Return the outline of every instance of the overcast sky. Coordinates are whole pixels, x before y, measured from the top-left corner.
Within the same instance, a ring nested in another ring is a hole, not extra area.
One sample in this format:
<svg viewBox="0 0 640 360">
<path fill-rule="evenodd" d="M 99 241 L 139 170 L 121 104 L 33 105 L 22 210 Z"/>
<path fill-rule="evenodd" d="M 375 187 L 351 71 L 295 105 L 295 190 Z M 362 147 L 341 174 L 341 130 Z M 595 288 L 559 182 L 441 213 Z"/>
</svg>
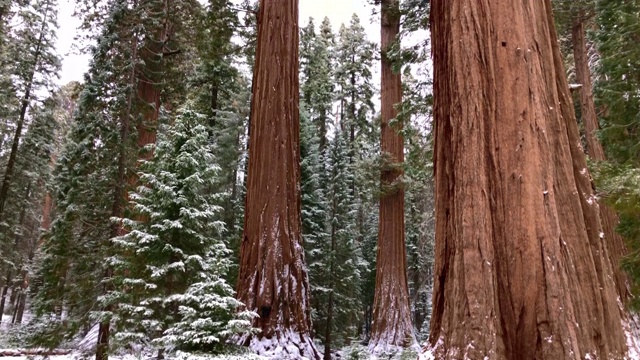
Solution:
<svg viewBox="0 0 640 360">
<path fill-rule="evenodd" d="M 300 11 L 299 24 L 304 27 L 310 15 L 316 19 L 316 24 L 320 23 L 325 16 L 329 17 L 336 33 L 342 23 L 348 24 L 353 13 L 358 14 L 364 27 L 367 31 L 370 40 L 378 42 L 379 38 L 379 29 L 377 25 L 372 23 L 371 6 L 367 5 L 367 0 L 299 0 Z M 81 81 L 88 65 L 88 56 L 74 54 L 72 50 L 73 40 L 79 21 L 72 16 L 74 0 L 60 0 L 59 22 L 60 26 L 58 33 L 58 51 L 63 59 L 60 85 L 73 80 Z"/>
</svg>

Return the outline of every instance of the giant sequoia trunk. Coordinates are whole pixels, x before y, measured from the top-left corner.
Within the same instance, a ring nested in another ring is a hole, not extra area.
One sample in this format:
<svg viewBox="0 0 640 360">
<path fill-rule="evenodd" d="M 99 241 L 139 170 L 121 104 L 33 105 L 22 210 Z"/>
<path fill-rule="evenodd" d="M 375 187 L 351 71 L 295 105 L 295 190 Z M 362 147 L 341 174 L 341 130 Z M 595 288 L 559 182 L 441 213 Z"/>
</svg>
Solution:
<svg viewBox="0 0 640 360">
<path fill-rule="evenodd" d="M 579 17 L 574 21 L 572 32 L 573 49 L 577 81 L 582 85 L 579 91 L 581 115 L 586 134 L 587 152 L 590 157 L 596 161 L 606 160 L 604 151 L 597 136 L 599 128 L 593 96 L 588 51 L 583 18 Z M 603 202 L 598 201 L 600 209 L 604 238 L 610 251 L 610 255 L 618 294 L 622 301 L 626 303 L 630 295 L 627 278 L 620 266 L 622 258 L 626 255 L 627 251 L 623 238 L 616 231 L 619 220 L 614 210 Z"/>
<path fill-rule="evenodd" d="M 431 24 L 434 54 L 436 217 L 436 262 L 430 339 L 437 359 L 479 358 L 496 359 L 621 359 L 626 351 L 612 269 L 606 244 L 600 237 L 601 227 L 566 81 L 552 16 L 550 0 L 530 1 L 497 0 L 493 1 L 432 0 Z"/>
<path fill-rule="evenodd" d="M 383 50 L 381 86 L 381 149 L 389 162 L 383 167 L 381 180 L 382 192 L 379 205 L 380 210 L 375 293 L 373 311 L 373 319 L 370 348 L 374 353 L 383 352 L 389 347 L 406 347 L 415 343 L 409 303 L 408 284 L 406 269 L 406 258 L 404 224 L 404 188 L 396 182 L 402 174 L 401 165 L 404 160 L 404 145 L 401 121 L 397 121 L 395 126 L 390 123 L 398 114 L 394 107 L 402 101 L 401 74 L 393 72 L 392 63 L 385 53 L 395 42 L 399 31 L 400 23 L 399 0 L 383 0 L 381 4 L 382 9 L 381 46 Z"/>
<path fill-rule="evenodd" d="M 319 358 L 310 336 L 311 326 L 308 278 L 304 263 L 301 233 L 300 211 L 299 96 L 298 69 L 298 0 L 261 0 L 259 10 L 259 22 L 253 93 L 251 109 L 249 157 L 244 230 L 240 254 L 240 269 L 238 283 L 238 298 L 249 309 L 259 314 L 253 325 L 261 330 L 259 334 L 240 340 L 262 354 L 276 358 L 298 358 L 305 356 L 311 359 Z"/>
</svg>

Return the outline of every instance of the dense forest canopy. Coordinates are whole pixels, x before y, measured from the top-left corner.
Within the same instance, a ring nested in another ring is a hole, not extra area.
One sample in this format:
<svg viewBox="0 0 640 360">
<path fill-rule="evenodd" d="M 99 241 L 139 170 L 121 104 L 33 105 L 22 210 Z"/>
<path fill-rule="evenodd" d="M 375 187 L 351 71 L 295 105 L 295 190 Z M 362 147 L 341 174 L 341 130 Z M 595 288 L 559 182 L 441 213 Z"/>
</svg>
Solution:
<svg viewBox="0 0 640 360">
<path fill-rule="evenodd" d="M 370 12 L 336 24 L 328 17 L 300 18 L 300 0 L 74 0 L 74 14 L 80 25 L 73 39 L 59 38 L 58 10 L 71 4 L 50 0 L 0 0 L 0 356 L 49 355 L 53 358 L 262 359 L 605 359 L 638 357 L 636 316 L 640 286 L 640 152 L 640 81 L 640 1 L 565 0 L 471 2 L 460 0 L 361 0 Z M 89 63 L 81 81 L 59 82 L 64 57 L 57 53 L 61 42 L 73 42 Z"/>
</svg>

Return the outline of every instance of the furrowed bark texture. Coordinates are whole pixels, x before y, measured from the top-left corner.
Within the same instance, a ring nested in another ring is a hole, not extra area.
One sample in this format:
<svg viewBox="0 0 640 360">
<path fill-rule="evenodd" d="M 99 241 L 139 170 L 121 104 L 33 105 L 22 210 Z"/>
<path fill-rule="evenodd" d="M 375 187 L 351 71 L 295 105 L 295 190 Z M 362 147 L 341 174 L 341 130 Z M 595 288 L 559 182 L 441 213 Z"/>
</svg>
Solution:
<svg viewBox="0 0 640 360">
<path fill-rule="evenodd" d="M 406 258 L 404 224 L 404 188 L 393 183 L 403 174 L 400 166 L 404 161 L 404 142 L 401 121 L 390 123 L 398 114 L 394 106 L 402 101 L 401 75 L 393 72 L 392 63 L 384 53 L 396 40 L 400 26 L 399 0 L 382 0 L 381 5 L 381 47 L 383 51 L 381 70 L 381 150 L 392 161 L 392 166 L 383 169 L 381 176 L 383 191 L 379 205 L 379 231 L 377 257 L 376 279 L 371 340 L 369 347 L 375 352 L 379 352 L 390 346 L 406 347 L 415 343 L 409 303 L 408 285 L 406 269 Z"/>
<path fill-rule="evenodd" d="M 597 136 L 599 126 L 593 96 L 587 44 L 583 19 L 578 19 L 573 23 L 572 35 L 573 49 L 577 80 L 582 86 L 580 90 L 580 105 L 582 120 L 585 130 L 588 155 L 595 161 L 602 161 L 606 160 L 603 148 Z M 630 295 L 628 284 L 628 278 L 621 268 L 621 260 L 628 252 L 623 238 L 616 231 L 619 219 L 615 211 L 603 202 L 599 201 L 600 213 L 605 241 L 609 248 L 617 291 L 622 303 L 627 303 Z"/>
<path fill-rule="evenodd" d="M 438 359 L 578 359 L 621 359 L 626 348 L 611 265 L 606 244 L 600 238 L 600 221 L 574 114 L 552 18 L 550 1 L 491 1 L 432 0 L 431 19 L 434 58 L 436 215 L 436 260 L 430 341 Z"/>
<path fill-rule="evenodd" d="M 318 354 L 310 339 L 311 325 L 308 277 L 305 269 L 301 233 L 300 204 L 299 99 L 298 64 L 298 0 L 262 0 L 260 4 L 257 48 L 254 72 L 254 88 L 251 108 L 249 157 L 244 230 L 240 254 L 240 266 L 237 296 L 249 309 L 259 314 L 253 325 L 262 331 L 250 339 L 243 339 L 244 343 L 265 354 L 273 354 L 279 344 L 298 349 L 288 353 L 291 358 L 307 357 L 311 359 L 319 359 Z M 265 349 L 258 349 L 258 345 L 271 344 Z"/>
</svg>

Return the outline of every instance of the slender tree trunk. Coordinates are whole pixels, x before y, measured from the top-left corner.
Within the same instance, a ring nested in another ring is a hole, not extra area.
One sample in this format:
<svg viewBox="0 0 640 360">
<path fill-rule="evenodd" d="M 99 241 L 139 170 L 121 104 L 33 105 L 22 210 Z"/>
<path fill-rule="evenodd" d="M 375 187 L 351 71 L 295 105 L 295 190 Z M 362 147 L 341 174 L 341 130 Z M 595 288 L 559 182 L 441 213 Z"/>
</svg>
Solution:
<svg viewBox="0 0 640 360">
<path fill-rule="evenodd" d="M 435 116 L 436 236 L 435 278 L 430 339 L 437 359 L 479 358 L 492 359 L 622 359 L 626 348 L 614 282 L 609 280 L 613 275 L 606 245 L 599 239 L 600 222 L 566 80 L 553 20 L 550 0 L 523 2 L 504 0 L 492 1 L 432 0 L 431 27 L 433 33 Z"/>
<path fill-rule="evenodd" d="M 251 144 L 249 148 L 249 161 L 244 231 L 240 255 L 240 268 L 237 297 L 249 310 L 257 312 L 260 316 L 254 322 L 254 326 L 260 329 L 260 333 L 240 341 L 263 353 L 274 356 L 297 358 L 304 356 L 316 360 L 320 357 L 311 339 L 310 293 L 302 244 L 300 214 L 300 185 L 298 43 L 298 0 L 261 0 L 259 8 L 259 20 L 251 119 Z M 277 353 L 279 347 L 283 353 Z"/>
<path fill-rule="evenodd" d="M 389 347 L 408 347 L 416 342 L 411 321 L 411 312 L 409 304 L 404 225 L 404 187 L 395 183 L 402 175 L 401 167 L 404 161 L 404 140 L 402 134 L 402 123 L 398 118 L 396 127 L 389 124 L 398 114 L 394 106 L 402 101 L 401 75 L 393 72 L 392 63 L 385 53 L 396 41 L 400 26 L 399 0 L 382 0 L 381 5 L 382 9 L 381 46 L 382 50 L 381 109 L 382 117 L 381 128 L 381 149 L 384 156 L 388 156 L 391 163 L 383 168 L 381 177 L 382 195 L 380 199 L 380 208 L 375 293 L 373 311 L 372 338 L 369 347 L 374 353 L 384 351 Z"/>
<path fill-rule="evenodd" d="M 587 44 L 584 26 L 584 19 L 578 15 L 573 24 L 572 35 L 573 49 L 577 81 L 582 85 L 579 92 L 582 121 L 585 128 L 587 147 L 587 152 L 594 161 L 606 161 L 604 150 L 597 137 L 597 132 L 599 128 L 593 96 Z M 624 304 L 628 301 L 630 294 L 627 277 L 620 266 L 622 258 L 627 254 L 626 246 L 622 237 L 616 231 L 619 220 L 614 210 L 602 201 L 598 201 L 603 230 L 603 235 L 609 248 L 618 295 Z"/>
<path fill-rule="evenodd" d="M 26 304 L 27 288 L 28 290 L 29 280 L 28 272 L 25 268 L 22 272 L 22 276 L 23 280 L 21 284 L 21 290 L 17 304 L 16 310 L 14 314 L 14 319 L 13 317 L 12 323 L 21 323 L 22 321 Z M 29 263 L 31 263 L 33 258 L 33 251 L 29 257 Z"/>
<path fill-rule="evenodd" d="M 0 187 L 0 222 L 2 222 L 4 218 L 4 210 L 9 190 L 12 180 L 19 145 L 26 116 L 26 112 L 30 102 L 31 83 L 29 83 L 22 102 L 20 115 L 15 132 L 9 157 L 5 170 L 4 178 Z"/>
<path fill-rule="evenodd" d="M 2 292 L 0 296 L 0 322 L 1 324 L 4 313 L 4 310 L 6 302 L 6 299 L 9 288 L 11 284 L 11 280 L 12 274 L 11 270 L 8 270 L 4 286 L 2 290 Z"/>
<path fill-rule="evenodd" d="M 214 81 L 211 86 L 211 102 L 210 106 L 212 113 L 212 115 L 209 122 L 210 129 L 211 135 L 210 133 L 210 138 L 214 137 L 213 136 L 213 131 L 216 121 L 217 114 L 218 108 L 218 85 L 216 81 Z"/>
</svg>

